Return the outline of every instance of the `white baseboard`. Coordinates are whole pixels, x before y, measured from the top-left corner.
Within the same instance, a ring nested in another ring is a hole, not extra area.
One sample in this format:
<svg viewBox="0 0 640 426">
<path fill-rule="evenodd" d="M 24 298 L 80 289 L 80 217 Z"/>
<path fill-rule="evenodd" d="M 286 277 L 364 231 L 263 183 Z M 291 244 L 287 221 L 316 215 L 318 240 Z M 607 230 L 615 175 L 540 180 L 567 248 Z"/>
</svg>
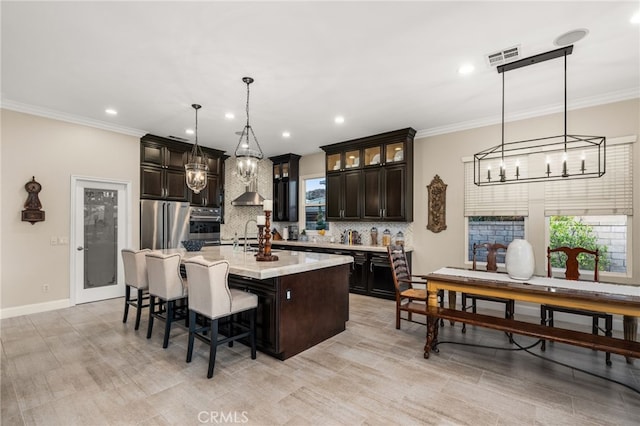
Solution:
<svg viewBox="0 0 640 426">
<path fill-rule="evenodd" d="M 62 299 L 60 300 L 21 306 L 6 308 L 0 310 L 0 319 L 4 319 L 24 315 L 44 312 L 66 308 L 72 306 L 70 299 Z"/>
</svg>

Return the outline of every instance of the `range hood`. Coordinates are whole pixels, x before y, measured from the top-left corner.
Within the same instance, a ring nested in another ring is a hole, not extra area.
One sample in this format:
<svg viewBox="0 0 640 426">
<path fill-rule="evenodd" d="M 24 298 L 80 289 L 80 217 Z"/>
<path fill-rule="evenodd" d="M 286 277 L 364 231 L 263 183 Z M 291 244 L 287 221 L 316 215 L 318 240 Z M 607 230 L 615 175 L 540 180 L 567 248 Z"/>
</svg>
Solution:
<svg viewBox="0 0 640 426">
<path fill-rule="evenodd" d="M 262 206 L 264 199 L 257 191 L 257 177 L 249 183 L 246 187 L 246 191 L 241 195 L 231 202 L 232 205 L 237 206 Z"/>
</svg>

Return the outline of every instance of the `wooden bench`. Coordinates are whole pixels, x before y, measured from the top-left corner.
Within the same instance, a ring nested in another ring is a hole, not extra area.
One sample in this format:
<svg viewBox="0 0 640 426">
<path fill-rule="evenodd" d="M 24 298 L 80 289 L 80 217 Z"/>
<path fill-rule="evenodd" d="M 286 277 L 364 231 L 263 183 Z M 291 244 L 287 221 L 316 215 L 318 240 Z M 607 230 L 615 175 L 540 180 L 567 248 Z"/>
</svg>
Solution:
<svg viewBox="0 0 640 426">
<path fill-rule="evenodd" d="M 614 353 L 629 357 L 640 358 L 640 342 L 626 340 L 583 332 L 547 326 L 526 322 L 451 309 L 429 307 L 425 310 L 425 305 L 415 304 L 410 309 L 428 316 L 462 322 L 471 325 L 476 325 L 501 331 L 523 335 L 589 348 L 595 350 Z M 428 351 L 425 350 L 425 357 L 428 358 Z M 433 343 L 437 346 L 437 338 Z"/>
</svg>

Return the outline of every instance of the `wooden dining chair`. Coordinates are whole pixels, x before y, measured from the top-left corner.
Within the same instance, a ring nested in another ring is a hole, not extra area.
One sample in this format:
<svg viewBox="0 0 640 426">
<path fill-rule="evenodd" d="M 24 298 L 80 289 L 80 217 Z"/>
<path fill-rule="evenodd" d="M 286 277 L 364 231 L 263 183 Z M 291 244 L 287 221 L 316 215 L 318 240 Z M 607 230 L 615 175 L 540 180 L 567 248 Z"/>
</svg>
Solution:
<svg viewBox="0 0 640 426">
<path fill-rule="evenodd" d="M 579 270 L 579 263 L 578 256 L 582 254 L 592 256 L 594 256 L 594 281 L 599 281 L 599 253 L 598 249 L 594 250 L 578 247 L 571 248 L 563 246 L 552 249 L 547 246 L 547 276 L 552 278 L 552 270 L 551 261 L 552 253 L 563 253 L 566 255 L 565 270 L 565 278 L 568 280 L 579 280 L 580 275 Z M 548 305 L 541 305 L 541 324 L 554 327 L 554 312 L 559 312 L 577 315 L 588 316 L 592 318 L 592 334 L 598 335 L 601 330 L 607 336 L 612 337 L 612 315 L 601 312 L 592 311 L 580 309 L 574 309 Z M 608 351 L 606 354 L 606 364 L 611 366 L 611 355 Z M 540 348 L 544 351 L 546 348 L 546 341 L 544 339 Z M 605 323 L 604 328 L 600 327 L 600 322 L 601 318 Z"/>
<path fill-rule="evenodd" d="M 515 301 L 511 299 L 477 295 L 463 292 L 461 296 L 462 302 L 461 310 L 465 311 L 470 308 L 473 313 L 477 313 L 477 300 L 493 302 L 504 304 L 505 314 L 505 318 L 509 319 L 513 318 L 515 310 Z M 480 244 L 474 243 L 472 251 L 472 269 L 477 271 L 477 253 L 479 249 L 487 249 L 487 261 L 486 270 L 489 272 L 497 272 L 497 256 L 499 250 L 506 250 L 508 246 L 498 243 L 482 243 Z M 466 333 L 466 323 L 463 323 L 461 332 Z M 471 299 L 471 305 L 467 307 L 467 299 Z M 512 335 L 507 333 L 510 342 L 512 343 Z"/>
<path fill-rule="evenodd" d="M 423 303 L 426 316 L 427 302 L 428 294 L 426 288 L 427 281 L 424 275 L 412 275 L 409 266 L 405 251 L 403 245 L 389 245 L 387 248 L 392 271 L 393 279 L 396 292 L 396 329 L 400 329 L 401 320 L 405 320 L 413 322 L 412 314 L 422 310 Z M 443 307 L 443 291 L 438 292 L 440 307 Z M 426 286 L 424 289 L 413 287 L 417 284 Z M 407 312 L 407 319 L 401 316 L 402 311 Z M 444 325 L 444 321 L 441 319 L 439 324 Z M 420 304 L 413 303 L 420 302 Z"/>
</svg>

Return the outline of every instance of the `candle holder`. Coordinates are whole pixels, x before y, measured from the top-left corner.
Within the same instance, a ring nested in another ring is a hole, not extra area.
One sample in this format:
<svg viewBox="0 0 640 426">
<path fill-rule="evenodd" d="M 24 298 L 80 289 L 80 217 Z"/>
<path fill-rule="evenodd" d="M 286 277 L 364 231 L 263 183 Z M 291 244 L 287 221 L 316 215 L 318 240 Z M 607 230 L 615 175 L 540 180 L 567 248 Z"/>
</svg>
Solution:
<svg viewBox="0 0 640 426">
<path fill-rule="evenodd" d="M 264 253 L 264 225 L 257 225 L 258 229 L 258 251 L 256 255 L 254 256 L 258 257 L 263 255 Z"/>
<path fill-rule="evenodd" d="M 258 261 L 277 261 L 279 256 L 271 255 L 271 243 L 270 220 L 271 210 L 265 210 L 265 223 L 263 233 L 264 245 L 262 253 L 259 252 L 255 259 Z"/>
</svg>

